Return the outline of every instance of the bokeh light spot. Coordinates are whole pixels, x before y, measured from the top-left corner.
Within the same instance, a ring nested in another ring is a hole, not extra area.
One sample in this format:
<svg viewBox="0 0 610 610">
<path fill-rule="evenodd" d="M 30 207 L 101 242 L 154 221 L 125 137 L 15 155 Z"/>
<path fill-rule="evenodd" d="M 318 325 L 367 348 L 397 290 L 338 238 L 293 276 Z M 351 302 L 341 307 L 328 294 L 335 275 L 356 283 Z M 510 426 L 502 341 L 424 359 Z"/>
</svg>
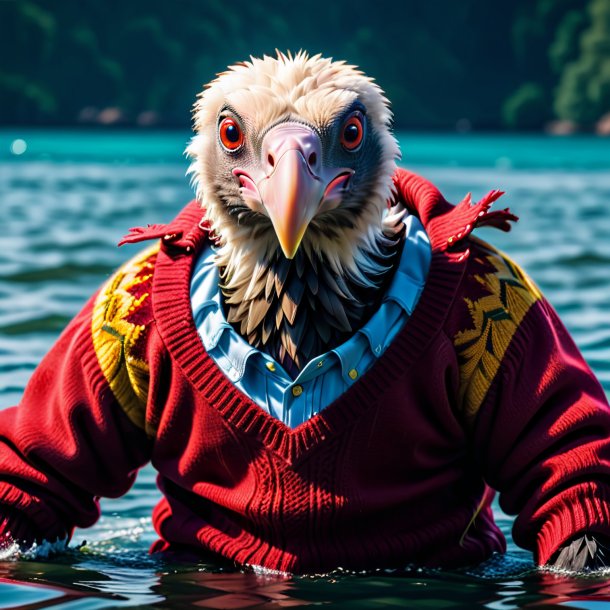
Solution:
<svg viewBox="0 0 610 610">
<path fill-rule="evenodd" d="M 12 154 L 17 155 L 21 155 L 26 152 L 27 148 L 27 144 L 25 140 L 21 139 L 15 139 L 11 144 L 11 150 Z"/>
</svg>

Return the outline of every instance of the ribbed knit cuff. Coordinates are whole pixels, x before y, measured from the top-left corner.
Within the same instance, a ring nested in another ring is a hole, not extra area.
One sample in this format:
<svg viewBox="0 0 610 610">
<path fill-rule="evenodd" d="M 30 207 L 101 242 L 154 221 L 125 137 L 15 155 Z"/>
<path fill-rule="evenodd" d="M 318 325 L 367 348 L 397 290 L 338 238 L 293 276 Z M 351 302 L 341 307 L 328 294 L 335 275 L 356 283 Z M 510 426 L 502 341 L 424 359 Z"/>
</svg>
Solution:
<svg viewBox="0 0 610 610">
<path fill-rule="evenodd" d="M 600 533 L 610 537 L 610 489 L 595 483 L 584 483 L 561 493 L 561 505 L 554 508 L 548 519 L 541 529 L 537 541 L 538 553 L 537 560 L 540 565 L 546 564 L 559 549 L 574 538 L 585 533 Z"/>
<path fill-rule="evenodd" d="M 20 489 L 8 483 L 0 482 L 0 541 L 10 537 L 21 546 L 27 547 L 34 543 L 43 540 L 53 541 L 70 537 L 71 532 L 51 509 L 43 502 Z"/>
<path fill-rule="evenodd" d="M 14 511 L 5 506 L 0 506 L 0 553 L 16 543 L 20 546 L 31 546 L 36 540 L 36 535 L 35 528 L 29 519 L 17 511 Z"/>
</svg>

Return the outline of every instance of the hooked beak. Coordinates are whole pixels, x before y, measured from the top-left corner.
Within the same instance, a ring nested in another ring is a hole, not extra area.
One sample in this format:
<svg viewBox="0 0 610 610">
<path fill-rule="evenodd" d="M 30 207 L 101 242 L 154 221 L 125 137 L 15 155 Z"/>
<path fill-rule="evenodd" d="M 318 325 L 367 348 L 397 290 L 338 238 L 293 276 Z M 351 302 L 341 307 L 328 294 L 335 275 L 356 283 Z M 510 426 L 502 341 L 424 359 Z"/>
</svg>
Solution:
<svg viewBox="0 0 610 610">
<path fill-rule="evenodd" d="M 240 180 L 242 196 L 246 202 L 261 202 L 270 218 L 284 255 L 290 260 L 294 257 L 310 222 L 320 209 L 328 210 L 338 206 L 354 172 L 350 169 L 340 168 L 329 169 L 322 167 L 320 138 L 312 129 L 302 124 L 283 123 L 269 131 L 262 142 L 262 157 L 266 175 L 256 184 L 244 170 L 236 169 L 232 171 Z"/>
</svg>

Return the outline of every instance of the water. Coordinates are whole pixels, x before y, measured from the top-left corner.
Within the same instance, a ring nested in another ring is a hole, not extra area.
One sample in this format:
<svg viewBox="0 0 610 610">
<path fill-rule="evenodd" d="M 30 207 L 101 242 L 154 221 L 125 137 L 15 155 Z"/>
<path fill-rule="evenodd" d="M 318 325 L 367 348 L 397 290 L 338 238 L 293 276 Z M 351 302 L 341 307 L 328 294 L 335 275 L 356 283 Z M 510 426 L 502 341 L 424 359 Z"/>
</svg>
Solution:
<svg viewBox="0 0 610 610">
<path fill-rule="evenodd" d="M 0 257 L 0 408 L 16 403 L 32 371 L 59 332 L 98 285 L 138 247 L 115 248 L 115 244 L 130 226 L 169 221 L 192 194 L 184 174 L 187 164 L 182 154 L 188 133 L 28 131 L 0 131 L 0 222 L 3 230 Z M 132 490 L 120 500 L 102 501 L 103 517 L 92 529 L 76 531 L 70 550 L 50 560 L 40 553 L 15 561 L 0 561 L 0 609 L 149 607 L 162 608 L 265 608 L 330 605 L 340 608 L 370 608 L 400 606 L 412 608 L 597 608 L 610 607 L 610 588 L 606 576 L 568 577 L 534 569 L 531 556 L 509 541 L 509 553 L 473 570 L 445 572 L 411 570 L 354 575 L 341 572 L 315 577 L 291 577 L 223 569 L 208 564 L 175 564 L 148 555 L 147 548 L 155 538 L 149 514 L 158 497 L 152 469 L 144 468 Z M 610 217 L 606 209 L 610 199 L 610 141 L 583 137 L 556 140 L 538 136 L 401 135 L 404 164 L 432 179 L 453 202 L 471 190 L 476 199 L 493 187 L 508 191 L 499 204 L 508 205 L 522 218 L 512 233 L 478 232 L 522 263 L 554 304 L 606 390 L 610 392 Z M 511 519 L 497 510 L 497 519 L 506 536 L 510 536 Z"/>
</svg>

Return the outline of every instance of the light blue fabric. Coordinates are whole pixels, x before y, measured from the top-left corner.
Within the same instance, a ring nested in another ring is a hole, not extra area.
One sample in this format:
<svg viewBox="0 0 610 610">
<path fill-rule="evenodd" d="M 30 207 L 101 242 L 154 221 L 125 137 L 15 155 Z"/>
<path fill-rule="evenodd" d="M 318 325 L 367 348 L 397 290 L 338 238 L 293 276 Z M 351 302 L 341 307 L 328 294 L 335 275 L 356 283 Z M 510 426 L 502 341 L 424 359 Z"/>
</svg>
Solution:
<svg viewBox="0 0 610 610">
<path fill-rule="evenodd" d="M 406 226 L 405 243 L 398 268 L 378 310 L 363 327 L 342 345 L 311 360 L 294 381 L 273 358 L 248 344 L 226 320 L 221 305 L 221 295 L 218 285 L 218 271 L 213 261 L 214 253 L 212 248 L 205 249 L 198 258 L 191 282 L 191 300 L 194 320 L 206 351 L 233 383 L 263 409 L 292 428 L 306 421 L 334 401 L 364 374 L 384 351 L 404 325 L 418 302 L 429 270 L 431 255 L 430 243 L 421 223 L 415 216 L 408 216 L 404 221 Z"/>
</svg>

